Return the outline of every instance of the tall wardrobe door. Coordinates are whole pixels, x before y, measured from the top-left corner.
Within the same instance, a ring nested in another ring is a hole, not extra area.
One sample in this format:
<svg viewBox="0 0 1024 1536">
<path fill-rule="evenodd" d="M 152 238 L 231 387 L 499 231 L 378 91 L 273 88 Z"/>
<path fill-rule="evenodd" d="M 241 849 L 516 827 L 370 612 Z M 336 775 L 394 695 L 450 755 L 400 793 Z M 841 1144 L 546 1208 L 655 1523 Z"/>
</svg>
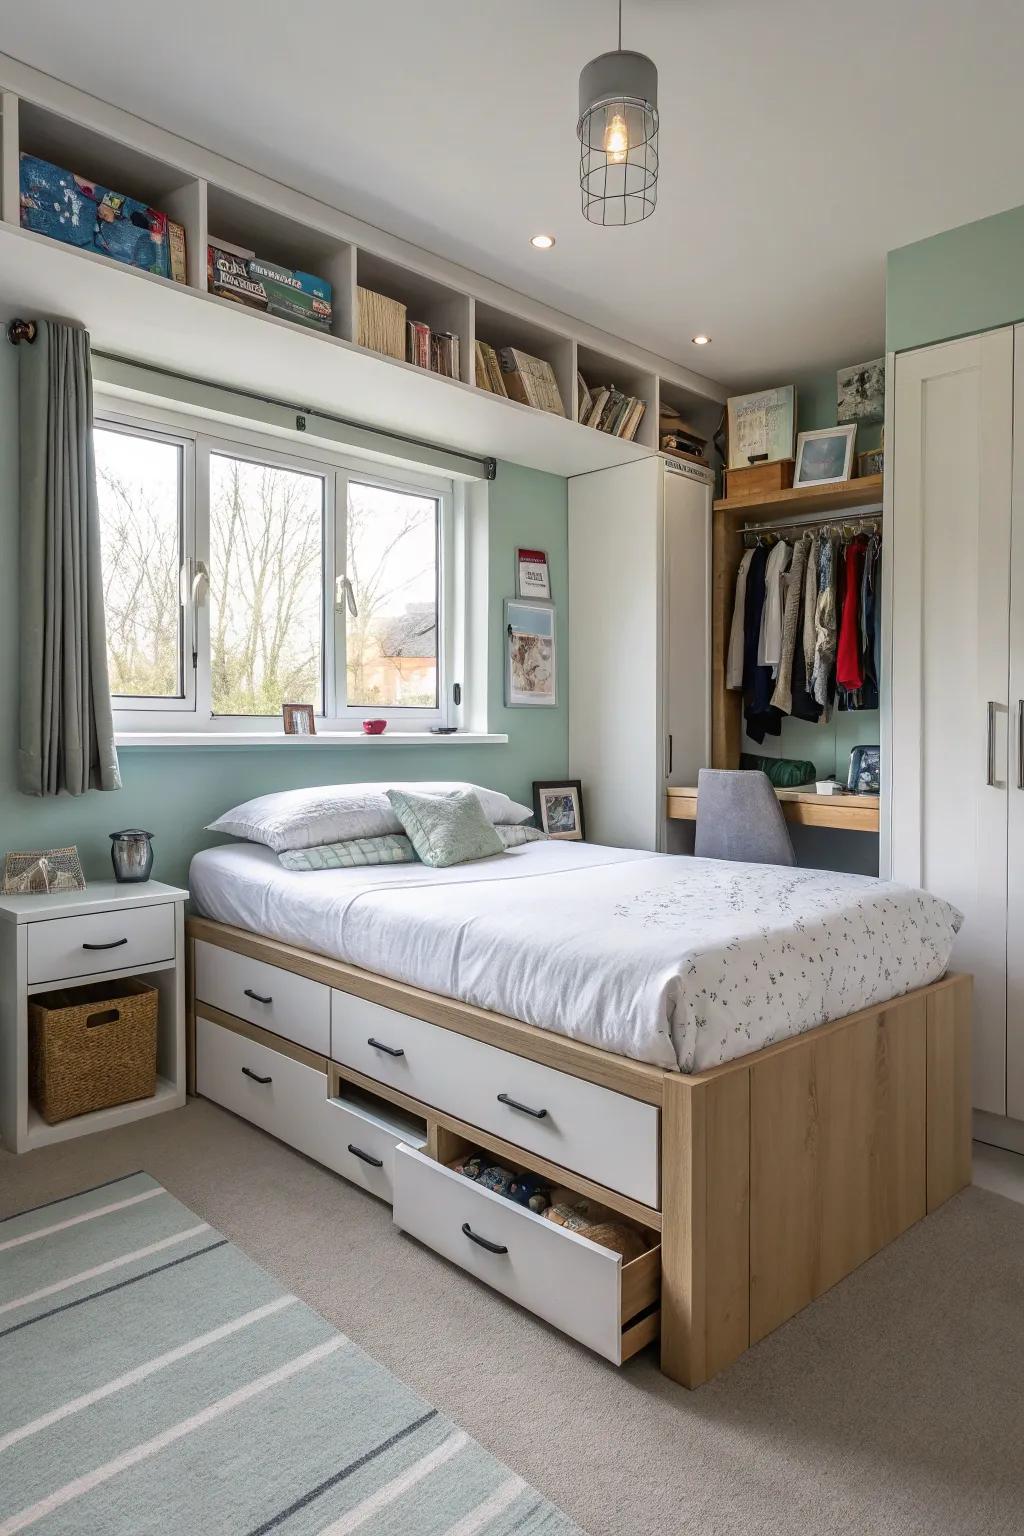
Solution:
<svg viewBox="0 0 1024 1536">
<path fill-rule="evenodd" d="M 696 786 L 698 771 L 710 764 L 711 486 L 668 468 L 665 473 L 664 505 L 665 571 L 664 594 L 665 620 L 665 683 L 667 746 L 665 769 L 667 785 Z"/>
<path fill-rule="evenodd" d="M 922 886 L 954 903 L 965 916 L 952 963 L 975 974 L 973 1048 L 974 1104 L 993 1113 L 1006 1113 L 1006 1007 L 1009 585 L 1013 394 L 1013 333 L 1007 329 L 896 357 L 895 368 L 892 516 L 887 538 L 892 563 L 891 752 L 891 842 L 893 879 Z"/>
<path fill-rule="evenodd" d="M 1024 1121 L 1024 325 L 1017 325 L 1014 338 L 1014 472 L 1013 477 L 1010 631 L 1010 713 L 1011 725 L 1008 862 L 1007 1005 L 1006 1049 L 1007 1055 L 1007 1115 Z"/>
</svg>

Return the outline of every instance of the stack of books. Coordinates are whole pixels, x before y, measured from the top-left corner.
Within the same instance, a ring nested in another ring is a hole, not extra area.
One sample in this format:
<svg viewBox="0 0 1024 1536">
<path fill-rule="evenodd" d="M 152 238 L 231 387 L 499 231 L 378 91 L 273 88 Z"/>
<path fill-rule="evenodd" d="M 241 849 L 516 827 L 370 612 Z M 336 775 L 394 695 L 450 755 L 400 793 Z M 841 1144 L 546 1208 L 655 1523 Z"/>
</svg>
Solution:
<svg viewBox="0 0 1024 1536">
<path fill-rule="evenodd" d="M 678 414 L 670 408 L 662 407 L 659 417 L 659 448 L 705 466 L 709 463 L 706 454 L 707 441 L 692 430 Z"/>
<path fill-rule="evenodd" d="M 513 347 L 504 347 L 499 352 L 501 377 L 507 396 L 529 406 L 564 417 L 566 413 L 551 364 Z"/>
<path fill-rule="evenodd" d="M 460 377 L 460 345 L 458 336 L 450 332 L 433 332 L 425 322 L 407 321 L 406 328 L 407 337 L 406 360 L 443 376 L 456 379 Z"/>
<path fill-rule="evenodd" d="M 357 341 L 360 346 L 399 360 L 406 360 L 407 353 L 406 330 L 406 305 L 360 286 L 357 289 L 358 317 Z"/>
<path fill-rule="evenodd" d="M 577 374 L 578 400 L 578 420 L 583 424 L 631 442 L 635 437 L 646 409 L 646 402 L 638 397 L 629 395 L 613 386 L 588 386 L 582 376 Z"/>
<path fill-rule="evenodd" d="M 475 380 L 477 387 L 493 393 L 503 398 L 507 398 L 507 392 L 501 370 L 501 366 L 495 349 L 478 339 L 475 343 Z"/>
</svg>

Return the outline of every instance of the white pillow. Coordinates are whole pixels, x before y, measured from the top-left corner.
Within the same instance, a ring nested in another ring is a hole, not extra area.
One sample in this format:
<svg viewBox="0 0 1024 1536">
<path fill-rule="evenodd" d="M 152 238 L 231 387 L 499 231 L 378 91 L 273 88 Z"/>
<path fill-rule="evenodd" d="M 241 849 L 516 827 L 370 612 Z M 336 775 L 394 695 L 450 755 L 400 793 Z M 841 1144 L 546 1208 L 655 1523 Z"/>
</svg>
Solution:
<svg viewBox="0 0 1024 1536">
<path fill-rule="evenodd" d="M 460 782 L 388 782 L 308 787 L 263 795 L 225 812 L 205 829 L 210 831 L 224 833 L 268 846 L 276 853 L 330 843 L 400 833 L 404 830 L 387 797 L 387 789 L 448 796 L 469 789 L 476 793 L 492 825 L 515 825 L 526 821 L 534 813 L 501 792 Z"/>
</svg>

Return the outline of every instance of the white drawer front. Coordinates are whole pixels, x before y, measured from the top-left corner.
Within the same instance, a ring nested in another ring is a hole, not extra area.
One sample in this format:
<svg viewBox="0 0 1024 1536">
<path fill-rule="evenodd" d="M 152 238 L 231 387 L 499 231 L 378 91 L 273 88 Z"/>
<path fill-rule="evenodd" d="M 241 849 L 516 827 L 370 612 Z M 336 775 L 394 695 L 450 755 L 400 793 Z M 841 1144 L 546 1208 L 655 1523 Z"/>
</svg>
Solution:
<svg viewBox="0 0 1024 1536">
<path fill-rule="evenodd" d="M 332 1155 L 328 1165 L 347 1179 L 390 1203 L 393 1199 L 395 1149 L 404 1142 L 416 1148 L 424 1146 L 423 1137 L 416 1137 L 359 1108 L 330 1098 L 327 1102 L 327 1117 Z"/>
<path fill-rule="evenodd" d="M 616 1364 L 621 1362 L 621 1257 L 484 1189 L 416 1151 L 400 1146 L 395 1153 L 394 1223 L 465 1270 Z M 492 1252 L 466 1232 L 471 1233 L 505 1252 Z"/>
<path fill-rule="evenodd" d="M 493 1133 L 656 1209 L 658 1205 L 658 1112 L 656 1107 L 451 1031 L 336 990 L 332 994 L 331 1056 L 334 1060 Z"/>
<path fill-rule="evenodd" d="M 321 983 L 203 941 L 197 941 L 195 947 L 195 986 L 197 998 L 326 1057 L 330 1049 L 330 990 Z"/>
<path fill-rule="evenodd" d="M 196 1084 L 198 1092 L 246 1119 L 342 1176 L 390 1202 L 392 1198 L 394 1148 L 404 1140 L 421 1147 L 423 1140 L 358 1107 L 328 1098 L 326 1075 L 199 1015 L 196 1020 Z"/>
<path fill-rule="evenodd" d="M 72 917 L 33 922 L 27 925 L 27 984 L 68 979 L 174 959 L 175 953 L 175 909 L 173 903 L 86 913 Z"/>
</svg>

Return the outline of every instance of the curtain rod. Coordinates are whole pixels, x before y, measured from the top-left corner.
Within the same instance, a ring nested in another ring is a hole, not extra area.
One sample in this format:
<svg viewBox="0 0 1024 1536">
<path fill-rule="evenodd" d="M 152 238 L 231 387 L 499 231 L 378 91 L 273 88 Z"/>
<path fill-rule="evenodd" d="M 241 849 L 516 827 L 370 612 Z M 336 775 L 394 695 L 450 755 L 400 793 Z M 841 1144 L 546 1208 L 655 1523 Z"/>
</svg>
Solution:
<svg viewBox="0 0 1024 1536">
<path fill-rule="evenodd" d="M 381 427 L 340 416 L 319 408 L 301 405 L 246 389 L 182 373 L 118 354 L 93 349 L 94 355 L 106 361 L 139 368 L 158 375 L 207 388 L 219 388 L 237 396 L 295 413 L 297 431 L 305 431 L 305 418 L 312 417 L 330 422 L 335 425 L 375 434 L 401 445 L 421 448 L 454 456 L 480 465 L 487 480 L 495 481 L 497 464 L 494 457 L 477 455 L 433 441 L 413 437 Z M 16 318 L 7 326 L 7 339 L 13 345 L 34 342 L 37 332 L 36 322 Z"/>
</svg>

